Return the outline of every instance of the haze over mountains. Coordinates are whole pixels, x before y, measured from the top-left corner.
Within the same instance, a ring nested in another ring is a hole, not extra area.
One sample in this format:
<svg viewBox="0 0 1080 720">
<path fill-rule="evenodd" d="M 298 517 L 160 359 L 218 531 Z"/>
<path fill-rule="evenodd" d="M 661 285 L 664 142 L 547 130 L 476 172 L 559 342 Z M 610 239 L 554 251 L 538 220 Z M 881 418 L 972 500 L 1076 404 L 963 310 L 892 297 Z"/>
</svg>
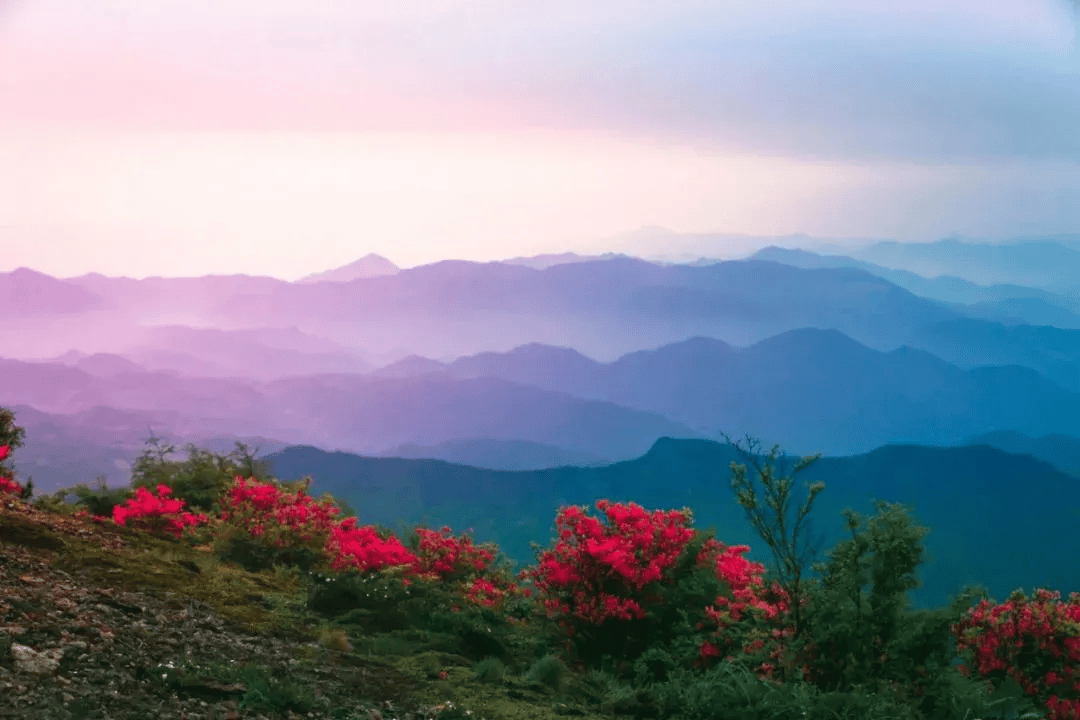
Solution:
<svg viewBox="0 0 1080 720">
<path fill-rule="evenodd" d="M 722 526 L 724 541 L 751 544 L 753 560 L 768 561 L 726 484 L 733 450 L 713 440 L 747 434 L 796 454 L 827 456 L 802 477 L 828 483 L 815 509 L 815 538 L 829 546 L 841 539 L 839 513 L 846 506 L 870 515 L 874 497 L 911 504 L 917 521 L 932 528 L 924 588 L 913 595 L 922 606 L 939 605 L 963 583 L 985 582 L 999 596 L 1020 585 L 1078 589 L 1074 565 L 1051 547 L 1067 548 L 1080 506 L 1080 291 L 1068 278 L 1080 277 L 1076 237 L 1012 245 L 981 245 L 951 240 L 921 245 L 877 244 L 832 255 L 767 246 L 746 260 L 661 263 L 620 255 L 557 254 L 489 263 L 447 261 L 404 270 L 374 255 L 293 283 L 266 277 L 110 278 L 95 274 L 60 280 L 25 268 L 0 275 L 0 406 L 12 409 L 28 435 L 14 462 L 19 478 L 33 477 L 39 494 L 102 477 L 113 487 L 130 483 L 130 469 L 151 435 L 176 445 L 228 452 L 239 439 L 272 461 L 283 480 L 313 474 L 316 489 L 348 500 L 366 522 L 447 524 L 496 542 L 516 560 L 530 562 L 529 541 L 546 543 L 557 506 L 609 497 L 656 507 L 694 507 L 699 527 Z M 1038 548 L 1013 542 L 1039 535 Z"/>
<path fill-rule="evenodd" d="M 1071 266 L 1073 246 L 1046 241 L 1014 245 L 981 245 L 949 240 L 921 245 L 880 243 L 839 256 L 772 247 L 747 260 L 667 266 L 611 253 L 592 257 L 568 253 L 490 263 L 449 261 L 403 270 L 377 255 L 292 283 L 264 277 L 110 278 L 95 274 L 62 280 L 24 269 L 0 275 L 0 347 L 9 384 L 0 400 L 58 414 L 85 413 L 99 406 L 138 415 L 120 435 L 137 435 L 135 424 L 156 425 L 161 433 L 255 435 L 369 453 L 403 450 L 513 466 L 512 444 L 533 459 L 598 462 L 636 457 L 661 435 L 715 437 L 721 432 L 763 435 L 799 452 L 860 453 L 889 442 L 958 443 L 973 435 L 1006 430 L 1034 437 L 1079 434 L 1074 392 L 1080 392 L 1080 330 L 988 319 L 995 313 L 1054 315 L 1068 325 L 1080 301 L 1061 281 L 1047 280 L 1056 290 L 1009 285 L 981 286 L 959 274 L 1018 279 L 1007 274 Z M 958 276 L 930 278 L 868 262 L 867 257 L 909 266 L 947 268 Z"/>
</svg>

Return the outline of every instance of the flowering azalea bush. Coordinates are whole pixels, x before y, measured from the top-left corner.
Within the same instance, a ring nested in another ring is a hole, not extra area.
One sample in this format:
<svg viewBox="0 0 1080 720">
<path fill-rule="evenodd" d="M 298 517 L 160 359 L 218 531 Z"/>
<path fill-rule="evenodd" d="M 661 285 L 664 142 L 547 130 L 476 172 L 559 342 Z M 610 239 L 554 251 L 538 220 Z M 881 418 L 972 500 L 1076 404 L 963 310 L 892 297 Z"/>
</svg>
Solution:
<svg viewBox="0 0 1080 720">
<path fill-rule="evenodd" d="M 13 479 L 14 478 L 5 474 L 2 467 L 0 469 L 0 496 L 9 495 L 25 498 L 27 494 L 27 490 Z M 0 448 L 0 463 L 10 455 L 10 446 L 2 445 Z"/>
<path fill-rule="evenodd" d="M 1020 590 L 1014 592 L 1006 602 L 995 606 L 984 599 L 951 629 L 958 639 L 958 651 L 974 656 L 977 671 L 984 677 L 1000 682 L 1007 677 L 1015 679 L 1028 695 L 1035 696 L 1048 707 L 1051 720 L 1075 720 L 1080 717 L 1080 593 L 1072 593 L 1068 603 L 1059 602 L 1061 593 L 1040 589 L 1030 602 Z M 966 674 L 970 672 L 965 664 L 960 669 Z"/>
<path fill-rule="evenodd" d="M 693 516 L 689 510 L 650 513 L 634 503 L 623 505 L 601 500 L 596 505 L 608 518 L 606 526 L 577 507 L 563 508 L 555 521 L 560 536 L 554 548 L 541 554 L 536 568 L 530 573 L 548 617 L 557 619 L 578 654 L 596 663 L 600 652 L 622 659 L 623 667 L 649 647 L 668 646 L 679 656 L 693 647 L 697 666 L 734 648 L 761 650 L 764 644 L 752 644 L 760 636 L 775 637 L 763 629 L 766 623 L 781 624 L 781 616 L 786 610 L 786 596 L 775 585 L 766 593 L 760 578 L 763 566 L 748 563 L 739 556 L 749 549 L 745 546 L 727 547 L 688 528 Z M 770 667 L 759 668 L 763 675 L 769 675 Z"/>
<path fill-rule="evenodd" d="M 7 494 L 21 494 L 22 487 L 11 478 L 0 473 L 0 495 Z M 0 447 L 0 461 L 6 460 L 10 452 L 10 447 L 5 445 Z"/>
<path fill-rule="evenodd" d="M 757 669 L 763 677 L 772 678 L 774 670 L 783 653 L 782 641 L 790 637 L 794 631 L 792 627 L 781 627 L 788 611 L 790 599 L 787 593 L 775 581 L 767 589 L 762 579 L 765 569 L 762 564 L 749 562 L 742 555 L 750 550 L 749 545 L 725 546 L 711 537 L 696 558 L 698 565 L 715 569 L 716 576 L 726 581 L 731 597 L 719 595 L 713 604 L 705 608 L 706 621 L 698 624 L 698 630 L 710 625 L 717 626 L 712 638 L 700 647 L 701 664 L 708 664 L 710 658 L 718 658 L 725 654 L 728 660 L 736 659 L 732 652 L 740 652 L 749 655 L 762 652 L 769 643 L 769 661 L 760 662 Z"/>
<path fill-rule="evenodd" d="M 212 546 L 223 559 L 233 560 L 252 570 L 265 569 L 276 564 L 297 566 L 309 569 L 325 559 L 331 531 L 335 526 L 335 517 L 340 511 L 329 497 L 318 501 L 306 494 L 306 487 L 290 487 L 237 475 L 222 500 L 223 510 L 206 533 L 192 532 L 192 542 L 205 541 L 208 534 Z"/>
<path fill-rule="evenodd" d="M 688 511 L 657 512 L 651 515 L 635 504 L 625 507 L 602 500 L 597 503 L 598 510 L 606 512 L 611 523 L 605 527 L 597 518 L 588 517 L 580 507 L 562 508 L 556 520 L 559 539 L 554 549 L 544 552 L 531 576 L 539 592 L 546 596 L 543 603 L 549 614 L 563 616 L 562 623 L 572 635 L 574 626 L 572 619 L 598 625 L 609 618 L 624 619 L 644 619 L 646 613 L 640 601 L 630 596 L 662 578 L 664 570 L 672 566 L 694 533 L 685 526 L 689 519 Z"/>
<path fill-rule="evenodd" d="M 172 489 L 164 485 L 158 485 L 156 496 L 145 488 L 138 488 L 134 497 L 122 505 L 118 505 L 113 508 L 113 520 L 119 525 L 126 525 L 130 522 L 134 526 L 153 533 L 163 531 L 176 538 L 180 537 L 185 526 L 202 524 L 208 522 L 208 518 L 205 514 L 181 513 L 185 501 L 168 499 Z"/>
<path fill-rule="evenodd" d="M 438 531 L 421 528 L 416 528 L 415 553 L 417 559 L 410 569 L 410 573 L 455 585 L 467 600 L 477 605 L 497 610 L 506 609 L 507 603 L 521 592 L 521 588 L 510 580 L 507 573 L 492 566 L 497 548 L 492 544 L 474 545 L 471 537 L 464 535 L 454 538 L 450 527 L 444 526 Z M 411 582 L 407 577 L 404 582 Z"/>
</svg>

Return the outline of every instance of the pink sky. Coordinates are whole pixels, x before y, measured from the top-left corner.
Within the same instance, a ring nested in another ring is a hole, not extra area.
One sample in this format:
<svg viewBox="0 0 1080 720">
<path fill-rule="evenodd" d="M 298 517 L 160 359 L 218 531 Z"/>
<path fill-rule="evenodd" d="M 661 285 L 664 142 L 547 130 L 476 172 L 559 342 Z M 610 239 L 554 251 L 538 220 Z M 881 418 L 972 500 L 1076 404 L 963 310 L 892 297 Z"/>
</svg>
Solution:
<svg viewBox="0 0 1080 720">
<path fill-rule="evenodd" d="M 827 0 L 817 3 L 613 2 L 327 2 L 226 0 L 200 4 L 173 0 L 27 0 L 0 5 L 0 272 L 24 265 L 62 277 L 93 271 L 134 276 L 248 272 L 292 279 L 377 252 L 404 266 L 450 257 L 484 260 L 541 252 L 627 250 L 653 256 L 682 252 L 734 257 L 754 249 L 743 244 L 670 247 L 672 240 L 630 247 L 624 234 L 644 225 L 681 232 L 930 240 L 956 233 L 992 237 L 1078 231 L 1080 87 L 1074 22 L 1062 1 L 908 3 L 899 13 L 890 2 Z"/>
</svg>

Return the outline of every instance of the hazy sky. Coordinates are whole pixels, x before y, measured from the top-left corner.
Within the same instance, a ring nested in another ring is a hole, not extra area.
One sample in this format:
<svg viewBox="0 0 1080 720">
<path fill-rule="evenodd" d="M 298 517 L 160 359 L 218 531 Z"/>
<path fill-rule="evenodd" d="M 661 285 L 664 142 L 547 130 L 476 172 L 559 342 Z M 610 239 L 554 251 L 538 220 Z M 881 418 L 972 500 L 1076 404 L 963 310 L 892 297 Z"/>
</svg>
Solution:
<svg viewBox="0 0 1080 720">
<path fill-rule="evenodd" d="M 539 252 L 624 250 L 629 241 L 615 237 L 646 225 L 682 232 L 931 240 L 954 234 L 994 238 L 1080 230 L 1080 67 L 1076 15 L 1063 0 L 457 0 L 0 0 L 0 272 L 25 265 L 61 277 L 92 271 L 133 276 L 248 272 L 293 279 L 377 252 L 406 267 L 443 258 L 494 259 Z M 745 242 L 709 248 L 712 256 L 743 254 Z M 659 255 L 670 249 L 656 239 L 634 250 Z"/>
</svg>

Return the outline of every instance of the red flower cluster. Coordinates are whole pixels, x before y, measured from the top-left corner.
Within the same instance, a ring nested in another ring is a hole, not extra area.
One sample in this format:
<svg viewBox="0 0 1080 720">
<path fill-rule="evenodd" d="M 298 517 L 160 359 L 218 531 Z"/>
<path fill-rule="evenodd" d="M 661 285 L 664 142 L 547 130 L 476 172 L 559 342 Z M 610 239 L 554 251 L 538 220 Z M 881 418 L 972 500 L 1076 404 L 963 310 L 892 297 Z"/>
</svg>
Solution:
<svg viewBox="0 0 1080 720">
<path fill-rule="evenodd" d="M 602 500 L 595 506 L 607 515 L 610 524 L 605 526 L 576 507 L 564 508 L 556 519 L 559 540 L 554 550 L 545 552 L 533 574 L 538 590 L 548 596 L 543 602 L 549 616 L 562 616 L 559 621 L 571 636 L 576 622 L 599 624 L 610 619 L 628 620 L 647 616 L 641 603 L 658 596 L 643 591 L 649 584 L 665 580 L 665 571 L 673 566 L 695 533 L 687 526 L 693 517 L 689 510 L 649 513 L 636 504 L 621 505 Z M 769 621 L 787 611 L 787 597 L 775 582 L 772 589 L 774 601 L 763 599 L 760 576 L 764 569 L 760 564 L 750 563 L 739 556 L 750 549 L 745 546 L 726 548 L 716 540 L 709 540 L 697 557 L 697 567 L 713 566 L 718 577 L 728 581 L 735 602 L 722 595 L 716 598 L 716 607 L 706 608 L 706 615 L 724 632 L 740 620 L 744 609 L 755 608 Z M 717 646 L 707 641 L 700 648 L 702 662 L 721 653 Z M 771 673 L 772 665 L 763 667 L 763 672 Z M 627 594 L 636 594 L 641 600 L 631 598 Z M 773 654 L 779 658 L 779 647 Z"/>
<path fill-rule="evenodd" d="M 204 514 L 194 514 L 187 512 L 179 514 L 185 503 L 183 500 L 166 500 L 172 489 L 160 483 L 156 488 L 158 495 L 153 495 L 148 489 L 139 487 L 136 491 L 136 497 L 128 500 L 126 504 L 114 506 L 112 514 L 114 522 L 119 525 L 125 525 L 130 519 L 151 532 L 161 528 L 178 539 L 181 535 L 185 526 L 194 526 L 208 522 L 208 517 Z"/>
<path fill-rule="evenodd" d="M 253 477 L 247 479 L 237 476 L 232 487 L 227 493 L 225 499 L 226 511 L 221 514 L 221 521 L 230 521 L 242 527 L 254 537 L 261 538 L 265 536 L 266 542 L 280 548 L 298 539 L 302 542 L 325 544 L 334 524 L 333 516 L 340 512 L 329 499 L 317 503 L 301 489 L 293 493 L 284 492 L 273 483 L 263 483 Z"/>
<path fill-rule="evenodd" d="M 23 491 L 23 487 L 16 482 L 12 477 L 0 474 L 0 496 L 7 494 L 20 495 Z M 10 447 L 6 445 L 0 447 L 0 461 L 6 459 L 10 453 Z"/>
<path fill-rule="evenodd" d="M 393 536 L 383 540 L 372 526 L 357 528 L 355 516 L 345 519 L 340 525 L 331 531 L 331 538 L 327 545 L 327 550 L 333 559 L 332 568 L 336 570 L 355 568 L 363 572 L 382 569 L 391 566 L 413 566 L 419 559 Z"/>
<path fill-rule="evenodd" d="M 701 647 L 699 662 L 703 664 L 740 646 L 743 653 L 752 654 L 760 651 L 766 646 L 766 637 L 771 642 L 770 659 L 779 662 L 784 652 L 783 642 L 794 635 L 794 628 L 775 626 L 786 617 L 790 600 L 787 593 L 775 580 L 770 588 L 765 588 L 762 578 L 765 569 L 762 564 L 748 561 L 742 555 L 751 549 L 747 545 L 727 546 L 710 538 L 699 553 L 696 562 L 699 567 L 714 567 L 717 576 L 728 583 L 732 598 L 721 595 L 705 611 L 707 622 L 717 625 L 713 639 L 724 646 L 724 651 L 710 640 Z M 771 678 L 776 665 L 765 661 L 758 668 L 763 677 Z M 766 624 L 768 631 L 754 630 L 744 622 L 751 618 Z M 698 625 L 699 630 L 705 627 L 703 623 Z"/>
<path fill-rule="evenodd" d="M 1015 591 L 1006 603 L 992 607 L 986 599 L 970 610 L 965 618 L 950 629 L 958 639 L 959 652 L 974 651 L 978 672 L 985 677 L 1000 679 L 1010 675 L 1023 687 L 1026 693 L 1043 699 L 1050 712 L 1050 720 L 1080 719 L 1080 593 L 1072 593 L 1068 603 L 1059 603 L 1061 593 L 1040 589 L 1030 603 L 1021 591 Z M 1056 668 L 1044 674 L 1040 669 L 1048 663 Z M 961 671 L 967 673 L 967 666 L 961 666 Z"/>
<path fill-rule="evenodd" d="M 419 550 L 425 559 L 418 562 L 415 569 L 420 573 L 434 573 L 440 576 L 471 570 L 482 573 L 494 559 L 494 555 L 489 549 L 474 547 L 471 538 L 466 536 L 456 539 L 450 536 L 451 530 L 448 526 L 443 526 L 439 532 L 418 527 L 416 531 L 420 538 Z"/>
<path fill-rule="evenodd" d="M 623 619 L 644 618 L 647 613 L 637 600 L 606 590 L 605 586 L 622 591 L 639 591 L 647 585 L 662 578 L 664 570 L 672 566 L 695 532 L 685 526 L 691 519 L 690 510 L 648 513 L 637 504 L 613 505 L 601 499 L 595 506 L 607 515 L 610 524 L 606 526 L 574 506 L 561 509 L 556 519 L 559 540 L 554 549 L 541 555 L 537 569 L 530 573 L 538 590 L 548 596 L 543 603 L 550 616 L 563 615 L 562 625 L 572 634 L 571 617 L 596 625 L 610 618 Z"/>
</svg>

